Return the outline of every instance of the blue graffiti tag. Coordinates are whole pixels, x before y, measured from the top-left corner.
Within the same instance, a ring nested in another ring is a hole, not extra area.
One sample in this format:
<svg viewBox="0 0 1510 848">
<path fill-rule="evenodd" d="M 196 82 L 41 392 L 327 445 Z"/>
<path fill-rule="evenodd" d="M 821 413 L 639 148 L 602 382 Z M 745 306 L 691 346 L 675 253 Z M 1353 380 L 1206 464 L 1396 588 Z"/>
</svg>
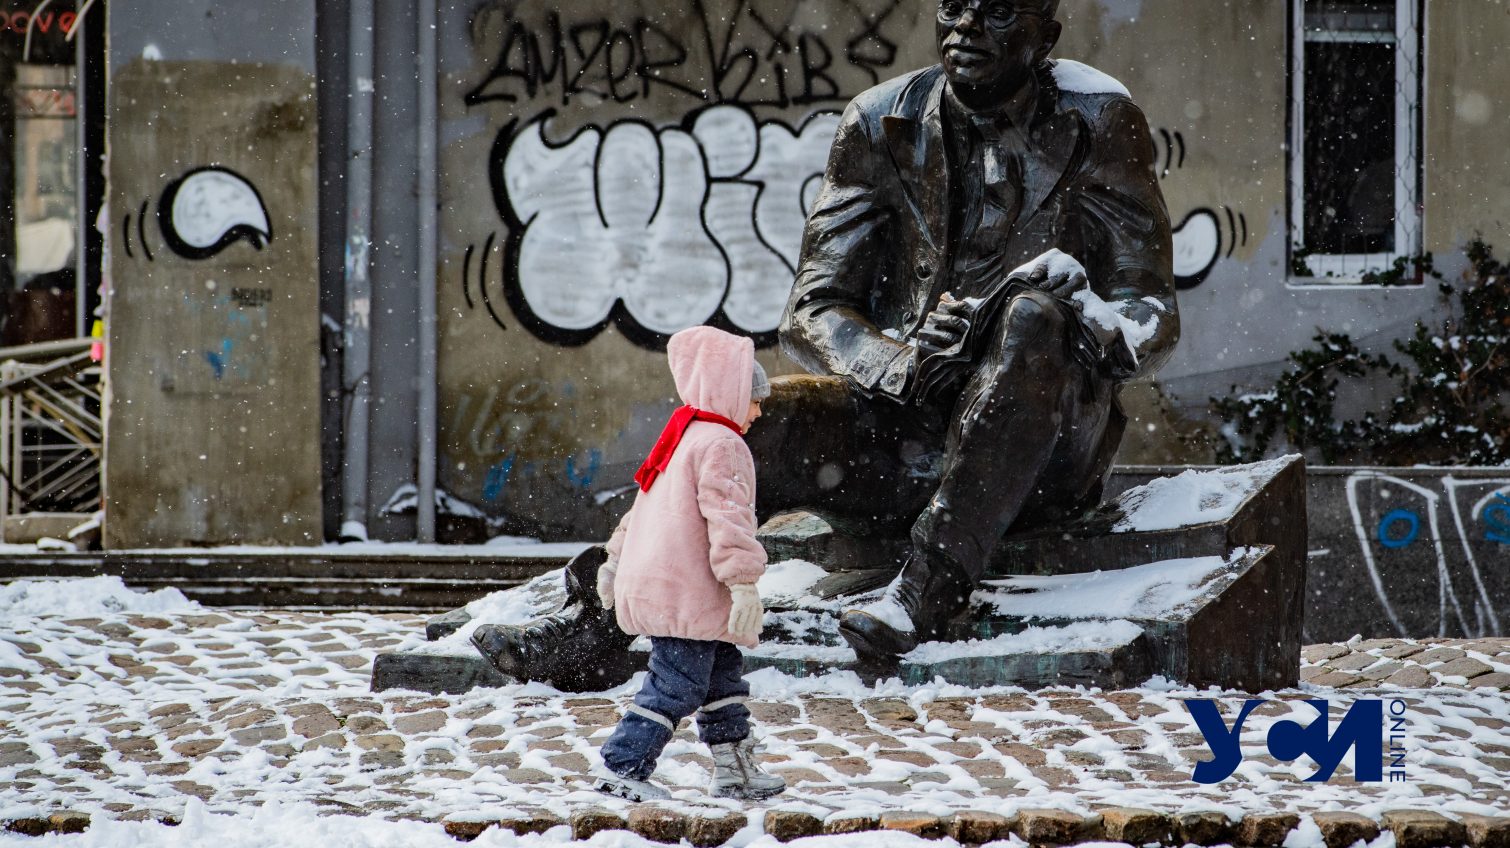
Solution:
<svg viewBox="0 0 1510 848">
<path fill-rule="evenodd" d="M 599 449 L 595 448 L 589 450 L 585 469 L 579 472 L 577 466 L 575 455 L 566 457 L 565 469 L 568 480 L 579 487 L 585 489 L 590 487 L 600 467 L 603 455 Z"/>
<path fill-rule="evenodd" d="M 223 378 L 233 349 L 233 342 L 228 338 L 222 340 L 221 351 L 203 351 L 204 357 L 214 373 L 214 378 L 218 381 Z"/>
<path fill-rule="evenodd" d="M 511 454 L 500 462 L 490 467 L 486 474 L 482 495 L 484 500 L 491 503 L 497 501 L 506 486 L 514 466 L 515 457 Z"/>
<path fill-rule="evenodd" d="M 1497 493 L 1494 502 L 1484 508 L 1481 515 L 1482 519 L 1487 526 L 1484 536 L 1486 540 L 1498 542 L 1504 544 L 1510 544 L 1510 497 L 1505 493 Z"/>
<path fill-rule="evenodd" d="M 1384 547 L 1393 549 L 1406 547 L 1416 540 L 1419 532 L 1420 522 L 1419 516 L 1414 512 L 1403 509 L 1395 509 L 1385 514 L 1377 527 L 1377 538 Z M 1396 536 L 1391 535 L 1392 526 L 1399 522 L 1405 522 L 1408 527 L 1402 535 Z"/>
</svg>

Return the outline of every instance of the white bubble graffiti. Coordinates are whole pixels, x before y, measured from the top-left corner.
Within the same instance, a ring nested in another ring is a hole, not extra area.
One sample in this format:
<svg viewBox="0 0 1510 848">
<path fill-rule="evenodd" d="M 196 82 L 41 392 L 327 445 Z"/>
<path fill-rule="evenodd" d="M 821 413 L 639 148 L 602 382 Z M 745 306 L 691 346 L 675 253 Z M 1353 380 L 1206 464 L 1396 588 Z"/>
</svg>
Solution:
<svg viewBox="0 0 1510 848">
<path fill-rule="evenodd" d="M 638 327 L 661 336 L 708 321 L 720 312 L 739 329 L 759 334 L 775 330 L 791 286 L 812 182 L 822 173 L 838 117 L 832 113 L 818 113 L 796 131 L 774 121 L 759 125 L 747 110 L 733 106 L 715 106 L 698 114 L 688 130 L 677 127 L 657 129 L 638 121 L 620 121 L 604 131 L 593 127 L 558 145 L 548 140 L 544 118 L 523 127 L 502 161 L 504 201 L 524 229 L 514 258 L 519 297 L 538 322 L 565 331 L 589 331 L 606 323 L 619 303 Z"/>
</svg>

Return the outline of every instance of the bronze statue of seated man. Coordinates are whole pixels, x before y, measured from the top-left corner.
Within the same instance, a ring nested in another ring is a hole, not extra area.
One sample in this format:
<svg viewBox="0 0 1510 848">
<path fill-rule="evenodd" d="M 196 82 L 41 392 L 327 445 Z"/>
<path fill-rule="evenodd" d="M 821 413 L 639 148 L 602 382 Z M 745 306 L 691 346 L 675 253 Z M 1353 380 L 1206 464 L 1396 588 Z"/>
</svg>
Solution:
<svg viewBox="0 0 1510 848">
<path fill-rule="evenodd" d="M 1096 505 L 1126 422 L 1116 398 L 1119 383 L 1151 374 L 1167 359 L 1179 335 L 1169 219 L 1155 171 L 1153 146 L 1145 118 L 1118 82 L 1082 64 L 1048 58 L 1061 32 L 1056 0 L 940 0 L 936 28 L 941 63 L 877 85 L 849 103 L 835 136 L 823 184 L 806 225 L 796 281 L 779 331 L 782 348 L 811 375 L 779 378 L 748 440 L 757 464 L 757 512 L 762 519 L 802 506 L 910 530 L 912 553 L 880 602 L 844 613 L 839 628 L 862 660 L 887 661 L 934 637 L 966 604 L 1004 534 L 1073 515 Z M 497 633 L 479 631 L 478 647 L 498 661 Z"/>
</svg>

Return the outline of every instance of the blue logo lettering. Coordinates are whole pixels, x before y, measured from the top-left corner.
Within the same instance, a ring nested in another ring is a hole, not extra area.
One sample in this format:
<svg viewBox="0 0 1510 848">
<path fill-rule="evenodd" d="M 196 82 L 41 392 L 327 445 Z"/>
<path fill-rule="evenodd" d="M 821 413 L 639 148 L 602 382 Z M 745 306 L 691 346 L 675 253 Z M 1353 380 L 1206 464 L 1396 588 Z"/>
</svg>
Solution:
<svg viewBox="0 0 1510 848">
<path fill-rule="evenodd" d="M 1267 730 L 1266 749 L 1276 759 L 1287 763 L 1307 754 L 1317 763 L 1317 771 L 1306 781 L 1323 783 L 1332 776 L 1351 748 L 1354 754 L 1354 778 L 1361 783 L 1383 780 L 1382 754 L 1384 745 L 1383 702 L 1376 699 L 1355 701 L 1334 731 L 1329 732 L 1328 701 L 1318 699 L 1305 701 L 1320 715 L 1306 726 L 1289 719 L 1276 722 Z M 1239 741 L 1243 724 L 1252 710 L 1265 701 L 1246 700 L 1230 729 L 1225 724 L 1213 700 L 1186 700 L 1185 704 L 1203 735 L 1213 758 L 1197 763 L 1193 775 L 1194 782 L 1211 785 L 1230 777 L 1243 759 Z"/>
</svg>

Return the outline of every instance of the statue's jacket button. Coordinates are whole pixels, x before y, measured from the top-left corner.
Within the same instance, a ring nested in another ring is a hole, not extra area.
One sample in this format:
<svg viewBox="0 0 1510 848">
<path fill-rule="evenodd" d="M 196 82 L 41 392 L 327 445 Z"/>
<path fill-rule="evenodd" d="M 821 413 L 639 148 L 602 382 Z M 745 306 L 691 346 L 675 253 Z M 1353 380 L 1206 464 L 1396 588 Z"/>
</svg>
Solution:
<svg viewBox="0 0 1510 848">
<path fill-rule="evenodd" d="M 933 272 L 933 265 L 927 261 L 922 261 L 917 265 L 916 270 L 918 277 L 926 279 L 932 276 Z"/>
</svg>

